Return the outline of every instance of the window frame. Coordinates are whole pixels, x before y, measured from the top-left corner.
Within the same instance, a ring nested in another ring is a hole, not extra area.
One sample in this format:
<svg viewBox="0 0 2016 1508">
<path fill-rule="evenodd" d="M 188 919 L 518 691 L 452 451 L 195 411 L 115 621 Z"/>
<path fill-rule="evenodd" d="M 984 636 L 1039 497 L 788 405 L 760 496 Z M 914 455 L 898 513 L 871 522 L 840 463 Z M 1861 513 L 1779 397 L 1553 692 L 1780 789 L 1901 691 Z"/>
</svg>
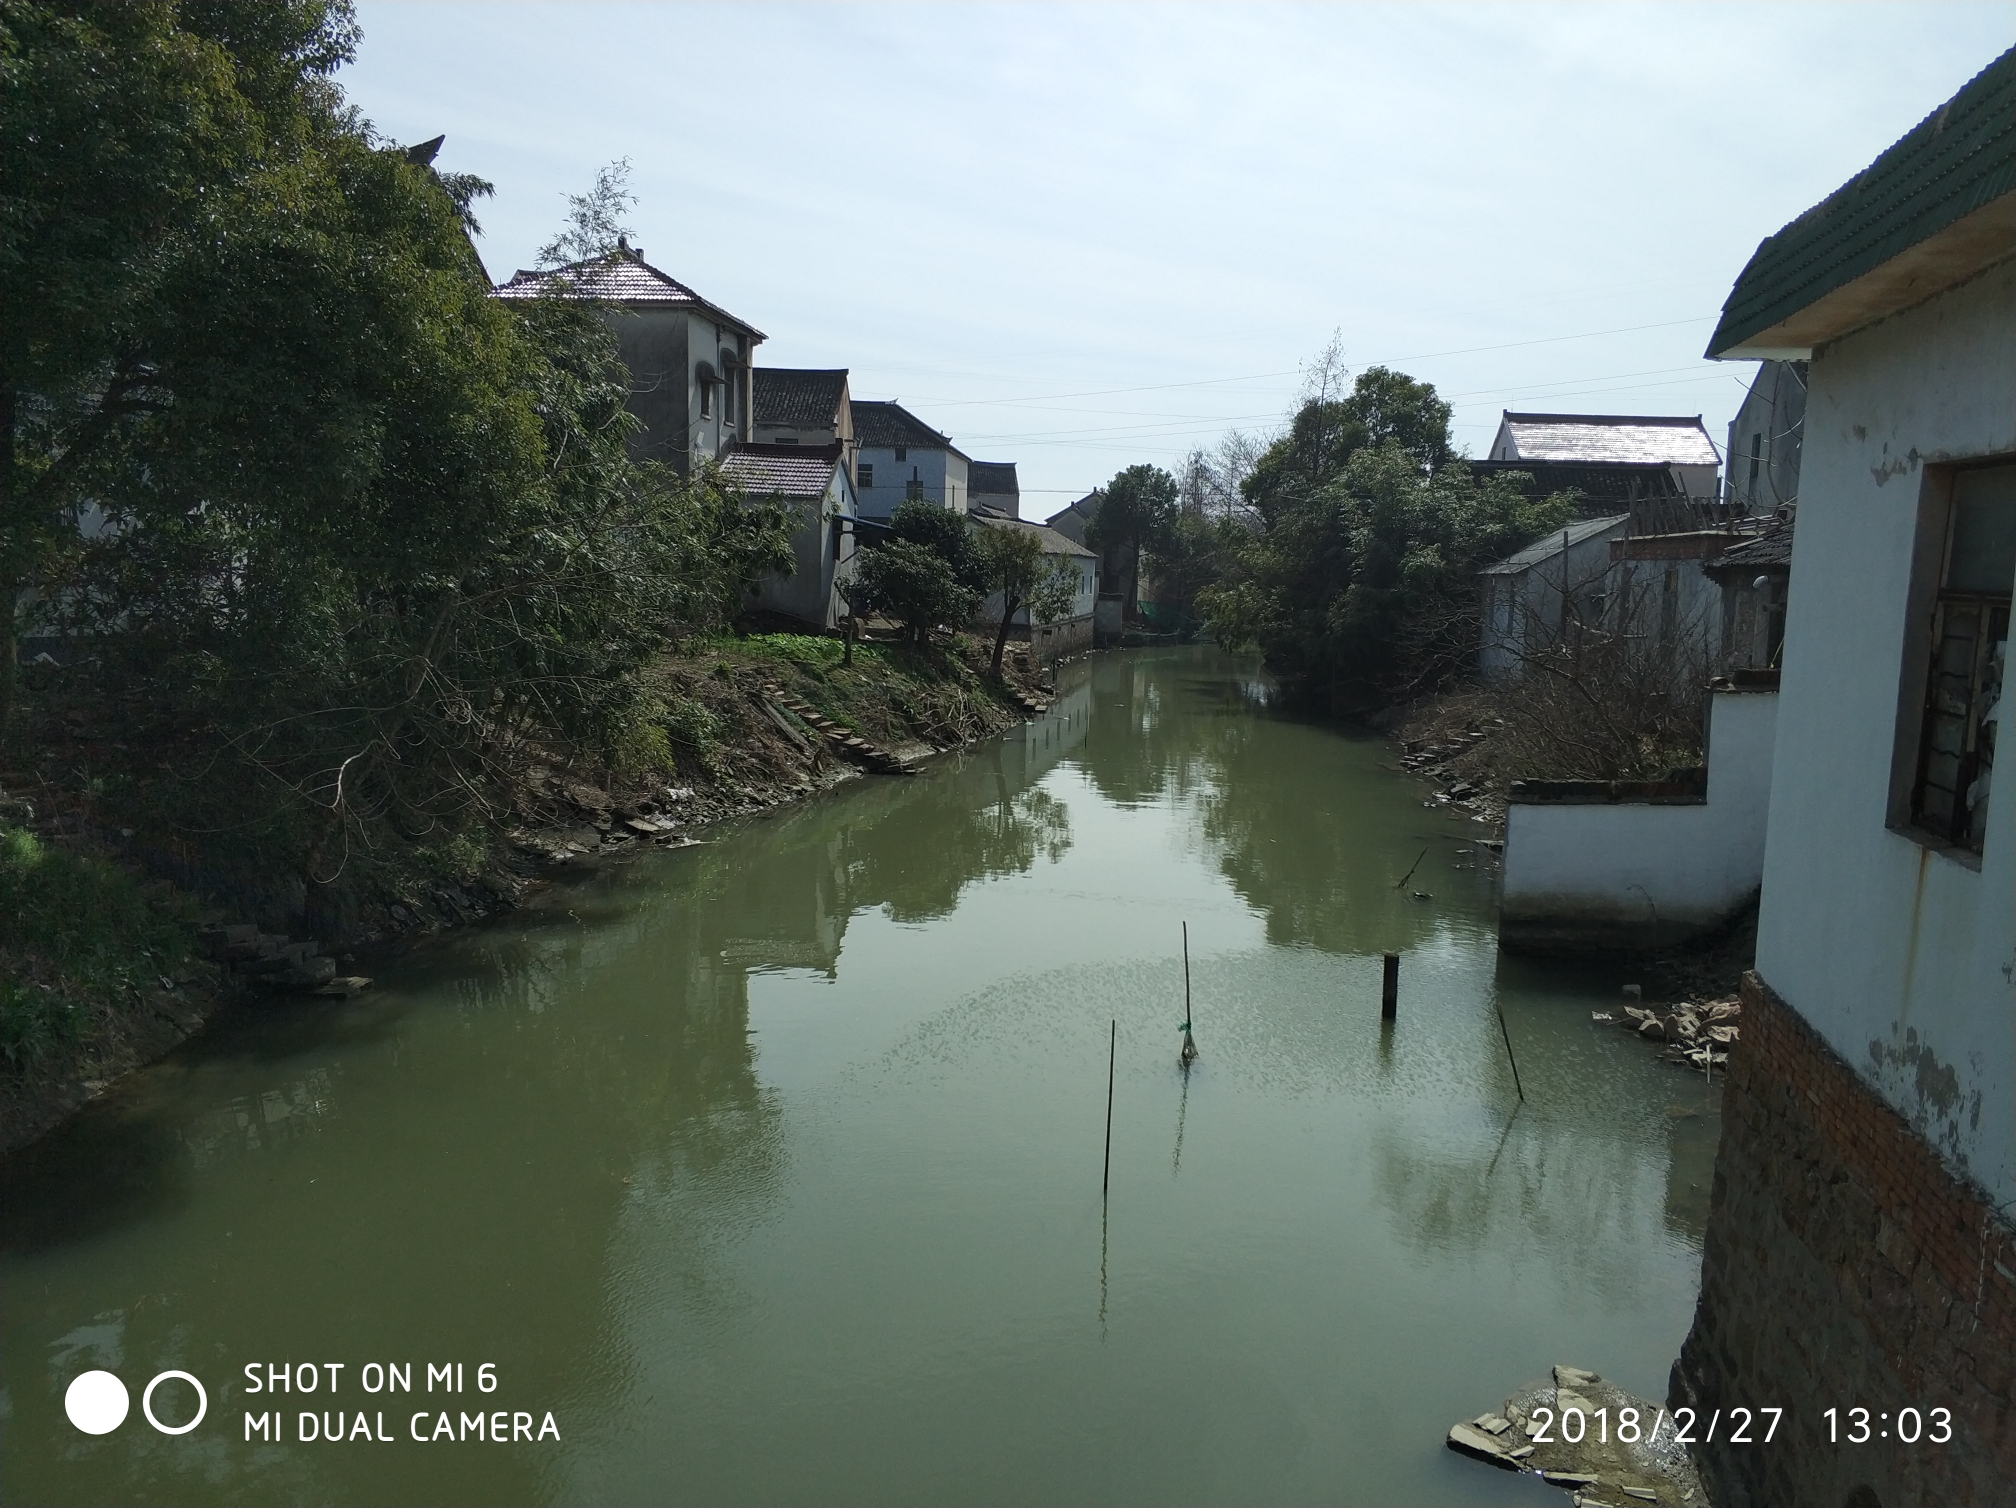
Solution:
<svg viewBox="0 0 2016 1508">
<path fill-rule="evenodd" d="M 2006 616 L 2010 600 L 1997 594 L 1959 591 L 1945 587 L 1954 532 L 1956 481 L 1966 473 L 2016 467 L 2016 453 L 1971 457 L 1963 462 L 1925 466 L 1920 492 L 1907 601 L 1887 827 L 1917 844 L 1978 872 L 1983 854 L 1967 840 L 1929 826 L 1920 819 L 1920 796 L 1929 751 L 1934 654 L 1942 640 L 1941 627 L 1948 608 L 1965 604 L 1986 605 L 1990 613 L 1998 602 Z M 2006 700 L 2009 676 L 2005 663 L 2002 699 Z M 1998 720 L 1997 742 L 2006 742 Z M 1957 789 L 1964 795 L 1965 780 Z"/>
</svg>

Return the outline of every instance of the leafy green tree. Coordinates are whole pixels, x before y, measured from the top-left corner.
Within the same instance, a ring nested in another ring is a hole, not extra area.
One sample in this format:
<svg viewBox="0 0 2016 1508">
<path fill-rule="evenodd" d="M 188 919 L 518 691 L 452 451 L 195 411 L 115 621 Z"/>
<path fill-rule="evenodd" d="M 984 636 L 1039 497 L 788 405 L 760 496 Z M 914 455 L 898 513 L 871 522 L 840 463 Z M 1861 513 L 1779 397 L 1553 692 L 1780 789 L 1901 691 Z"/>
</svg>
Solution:
<svg viewBox="0 0 2016 1508">
<path fill-rule="evenodd" d="M 907 499 L 896 507 L 890 518 L 890 528 L 894 538 L 918 544 L 937 554 L 946 564 L 959 585 L 977 594 L 989 590 L 988 576 L 978 553 L 974 528 L 964 515 L 926 500 Z"/>
<path fill-rule="evenodd" d="M 894 538 L 870 547 L 857 556 L 857 577 L 852 592 L 861 593 L 878 610 L 903 624 L 913 642 L 923 642 L 934 628 L 942 624 L 962 624 L 971 616 L 979 594 L 962 583 L 940 553 L 911 539 Z M 860 600 L 850 593 L 850 602 Z"/>
<path fill-rule="evenodd" d="M 627 220 L 637 201 L 630 187 L 631 163 L 626 156 L 600 168 L 587 193 L 566 195 L 569 207 L 564 226 L 536 254 L 541 267 L 558 267 L 602 257 L 626 244 L 632 229 Z"/>
<path fill-rule="evenodd" d="M 0 545 L 0 735 L 9 727 L 21 617 L 69 589 L 81 515 L 93 502 L 94 470 L 132 426 L 182 399 L 164 380 L 157 343 L 178 321 L 177 300 L 193 272 L 250 215 L 269 214 L 289 195 L 289 167 L 338 108 L 331 73 L 353 54 L 356 32 L 347 5 L 308 0 L 241 6 L 93 3 L 41 4 L 10 0 L 0 12 L 0 282 Z"/>
<path fill-rule="evenodd" d="M 1227 517 L 1210 518 L 1197 511 L 1179 512 L 1166 530 L 1144 550 L 1144 561 L 1161 605 L 1193 624 L 1202 616 L 1200 602 L 1202 592 L 1222 580 L 1246 535 L 1242 525 Z"/>
<path fill-rule="evenodd" d="M 1477 477 L 1459 461 L 1430 472 L 1396 438 L 1353 454 L 1338 475 L 1312 494 L 1279 496 L 1270 526 L 1239 549 L 1225 580 L 1201 593 L 1214 635 L 1229 645 L 1258 645 L 1273 668 L 1339 707 L 1357 707 L 1417 692 L 1457 672 L 1475 652 L 1475 571 L 1568 520 L 1568 499 L 1528 500 L 1508 476 Z"/>
<path fill-rule="evenodd" d="M 1261 455 L 1241 487 L 1248 501 L 1269 523 L 1277 511 L 1314 494 L 1336 479 L 1357 451 L 1394 442 L 1424 473 L 1432 474 L 1450 461 L 1454 454 L 1448 431 L 1451 409 L 1431 385 L 1376 365 L 1359 374 L 1348 397 L 1332 400 L 1321 391 L 1307 400 L 1292 420 L 1288 431 Z"/>
<path fill-rule="evenodd" d="M 1079 578 L 1075 561 L 1046 556 L 1036 530 L 1014 524 L 982 525 L 976 532 L 975 545 L 988 590 L 1002 595 L 1002 611 L 991 658 L 992 674 L 1000 676 L 1006 642 L 1015 614 L 1027 607 L 1032 625 L 1066 616 L 1076 597 Z"/>
<path fill-rule="evenodd" d="M 1120 471 L 1104 490 L 1104 496 L 1086 530 L 1087 543 L 1102 551 L 1117 547 L 1128 565 L 1124 600 L 1126 612 L 1133 613 L 1138 596 L 1141 555 L 1161 541 L 1177 516 L 1178 483 L 1174 477 L 1158 466 L 1139 464 Z"/>
<path fill-rule="evenodd" d="M 166 201 L 166 230 L 141 224 L 73 256 L 29 339 L 8 326 L 8 376 L 17 399 L 9 526 L 27 487 L 55 545 L 38 557 L 39 612 L 93 644 L 52 693 L 124 719 L 118 745 L 141 752 L 114 773 L 107 794 L 155 844 L 230 847 L 229 862 L 257 884 L 290 870 L 306 884 L 310 922 L 335 921 L 353 859 L 404 843 L 438 841 L 500 820 L 532 738 L 614 751 L 648 713 L 639 669 L 685 627 L 724 623 L 756 576 L 789 560 L 785 522 L 702 473 L 690 481 L 626 456 L 628 382 L 601 311 L 560 297 L 509 306 L 494 299 L 466 234 L 480 182 L 435 174 L 422 157 L 377 143 L 326 78 L 350 46 L 347 11 L 308 6 L 6 10 L 12 69 L 91 83 L 101 63 L 116 90 L 96 103 L 109 114 L 130 94 L 139 144 L 195 143 L 166 155 L 196 208 Z M 145 274 L 112 286 L 116 319 L 87 298 L 91 257 L 142 261 Z M 8 298 L 33 277 L 15 259 L 36 245 L 9 220 Z M 180 74 L 124 58 L 134 48 L 189 63 Z M 108 525 L 86 540 L 73 527 L 87 506 Z M 104 145 L 105 177 L 118 167 L 124 139 Z"/>
</svg>

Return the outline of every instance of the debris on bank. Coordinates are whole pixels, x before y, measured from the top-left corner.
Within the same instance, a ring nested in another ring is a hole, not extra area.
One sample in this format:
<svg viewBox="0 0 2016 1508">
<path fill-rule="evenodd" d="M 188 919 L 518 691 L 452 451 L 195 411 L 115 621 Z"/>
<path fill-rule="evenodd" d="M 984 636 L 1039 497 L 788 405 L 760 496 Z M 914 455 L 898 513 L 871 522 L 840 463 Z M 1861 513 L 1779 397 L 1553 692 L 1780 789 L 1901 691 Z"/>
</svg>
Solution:
<svg viewBox="0 0 2016 1508">
<path fill-rule="evenodd" d="M 1410 739 L 1402 741 L 1401 771 L 1436 781 L 1440 786 L 1428 804 L 1453 808 L 1484 822 L 1501 823 L 1504 815 L 1502 799 L 1493 794 L 1487 783 L 1460 774 L 1454 764 L 1489 738 L 1489 730 L 1476 725 L 1435 739 Z"/>
<path fill-rule="evenodd" d="M 1502 1469 L 1534 1475 L 1570 1494 L 1574 1508 L 1633 1508 L 1637 1504 L 1707 1505 L 1708 1501 L 1672 1416 L 1660 1405 L 1634 1396 L 1586 1369 L 1556 1365 L 1550 1382 L 1533 1382 L 1506 1399 L 1500 1409 L 1451 1426 L 1446 1439 L 1448 1448 Z"/>
<path fill-rule="evenodd" d="M 1740 998 L 1732 997 L 1723 1000 L 1691 1002 L 1665 1009 L 1625 1005 L 1618 1012 L 1592 1011 L 1592 1021 L 1615 1024 L 1647 1039 L 1665 1044 L 1661 1059 L 1704 1072 L 1722 1069 L 1739 1038 Z"/>
</svg>

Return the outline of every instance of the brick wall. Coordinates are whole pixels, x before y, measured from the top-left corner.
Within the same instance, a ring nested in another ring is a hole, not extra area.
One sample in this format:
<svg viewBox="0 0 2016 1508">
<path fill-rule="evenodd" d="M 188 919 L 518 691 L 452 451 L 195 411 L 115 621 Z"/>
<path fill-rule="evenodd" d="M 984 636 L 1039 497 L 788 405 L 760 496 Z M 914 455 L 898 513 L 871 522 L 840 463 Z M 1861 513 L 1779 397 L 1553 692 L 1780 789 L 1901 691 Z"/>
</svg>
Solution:
<svg viewBox="0 0 2016 1508">
<path fill-rule="evenodd" d="M 2016 1503 L 2016 1232 L 1979 1189 L 1954 1175 L 1925 1141 L 1753 973 L 1745 977 L 1741 1048 L 1732 1058 L 1695 1321 L 1672 1373 L 1671 1404 L 1700 1409 L 1781 1406 L 1789 1410 L 1772 1445 L 1701 1447 L 1703 1475 L 1722 1508 L 1846 1508 Z M 1952 1443 L 1901 1445 L 1893 1430 L 1900 1409 L 1952 1409 Z M 1891 1427 L 1891 1439 L 1830 1444 L 1824 1410 L 1837 1407 L 1844 1437 L 1855 1406 L 1870 1410 L 1872 1431 Z"/>
</svg>

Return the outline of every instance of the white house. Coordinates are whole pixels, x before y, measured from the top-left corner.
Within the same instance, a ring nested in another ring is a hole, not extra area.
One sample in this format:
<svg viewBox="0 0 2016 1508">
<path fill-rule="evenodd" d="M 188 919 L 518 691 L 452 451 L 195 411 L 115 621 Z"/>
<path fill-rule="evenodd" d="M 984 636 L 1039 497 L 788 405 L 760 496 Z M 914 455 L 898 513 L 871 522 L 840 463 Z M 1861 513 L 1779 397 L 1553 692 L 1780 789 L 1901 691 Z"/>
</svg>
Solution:
<svg viewBox="0 0 2016 1508">
<path fill-rule="evenodd" d="M 969 508 L 969 460 L 947 437 L 932 428 L 895 402 L 855 401 L 852 405 L 852 419 L 858 447 L 855 472 L 862 517 L 886 520 L 905 499 L 923 499 L 963 514 Z"/>
<path fill-rule="evenodd" d="M 1806 400 L 1807 363 L 1800 361 L 1768 360 L 1760 363 L 1744 400 L 1730 424 L 1728 432 L 1726 498 L 1740 514 L 1770 515 L 1797 503 Z"/>
<path fill-rule="evenodd" d="M 493 291 L 499 300 L 531 300 L 557 291 L 606 303 L 618 337 L 619 355 L 631 374 L 628 407 L 643 426 L 630 442 L 634 456 L 661 461 L 686 474 L 696 458 L 717 460 L 730 445 L 750 437 L 752 351 L 766 336 L 644 260 L 642 249 L 624 245 L 602 257 L 543 271 L 520 271 Z"/>
<path fill-rule="evenodd" d="M 1718 1503 L 1871 1504 L 2006 1502 L 2016 1477 L 2016 1226 L 2016 759 L 1997 758 L 2016 547 L 2016 52 L 2013 48 L 1840 190 L 1763 241 L 1731 291 L 1707 354 L 1718 359 L 1808 362 L 1796 553 L 1792 559 L 1756 954 L 1728 1088 L 1696 1321 L 1674 1372 L 1674 1403 L 1722 1409 L 1784 1397 L 1808 1419 L 1830 1406 L 1863 1408 L 1885 1434 L 1864 1450 L 1830 1443 L 1825 1426 L 1791 1431 L 1774 1450 L 1708 1446 L 1703 1461 Z M 1936 1394 L 1952 1438 L 1936 1452 L 1909 1446 Z"/>
<path fill-rule="evenodd" d="M 1602 619 L 1610 587 L 1613 542 L 1625 538 L 1630 520 L 1628 513 L 1575 522 L 1547 535 L 1479 572 L 1482 630 L 1478 668 L 1489 679 L 1514 673 L 1528 656 L 1566 636 L 1573 622 L 1594 623 Z"/>
<path fill-rule="evenodd" d="M 1011 636 L 1030 642 L 1032 658 L 1040 662 L 1092 648 L 1094 615 L 1097 598 L 1097 554 L 1050 527 L 979 511 L 971 516 L 973 527 L 1022 530 L 1037 537 L 1047 562 L 1066 562 L 1078 580 L 1071 607 L 1059 617 L 1032 624 L 1030 611 L 1026 606 L 1018 610 L 1011 622 Z M 976 612 L 977 621 L 993 626 L 999 626 L 1005 603 L 1001 592 L 989 595 Z"/>
<path fill-rule="evenodd" d="M 735 446 L 721 461 L 724 479 L 752 498 L 772 499 L 792 507 L 799 517 L 792 541 L 795 568 L 789 577 L 769 577 L 760 583 L 756 606 L 819 628 L 834 629 L 845 614 L 838 587 L 853 576 L 857 507 L 840 440 L 821 447 L 795 444 L 752 444 Z"/>
</svg>

